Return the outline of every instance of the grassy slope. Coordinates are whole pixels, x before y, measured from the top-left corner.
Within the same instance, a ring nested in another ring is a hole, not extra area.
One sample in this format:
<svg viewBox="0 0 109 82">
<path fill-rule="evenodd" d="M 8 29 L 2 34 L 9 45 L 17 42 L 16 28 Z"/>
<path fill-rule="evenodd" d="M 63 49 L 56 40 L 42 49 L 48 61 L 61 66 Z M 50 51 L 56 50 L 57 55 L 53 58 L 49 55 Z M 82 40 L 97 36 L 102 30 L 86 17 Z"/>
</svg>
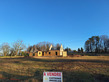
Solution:
<svg viewBox="0 0 109 82">
<path fill-rule="evenodd" d="M 109 56 L 84 56 L 80 57 L 68 57 L 64 58 L 58 57 L 45 57 L 29 58 L 25 58 L 21 57 L 21 58 L 16 57 L 12 58 L 0 58 L 0 78 L 5 78 L 9 79 L 11 78 L 20 79 L 22 81 L 31 81 L 36 82 L 34 81 L 41 82 L 42 82 L 42 77 L 43 71 L 61 71 L 63 72 L 64 82 L 96 82 L 104 82 L 109 81 Z M 1 81 L 6 81 L 6 80 L 1 79 L 3 80 Z M 12 80 L 7 80 L 7 81 L 11 81 Z"/>
</svg>

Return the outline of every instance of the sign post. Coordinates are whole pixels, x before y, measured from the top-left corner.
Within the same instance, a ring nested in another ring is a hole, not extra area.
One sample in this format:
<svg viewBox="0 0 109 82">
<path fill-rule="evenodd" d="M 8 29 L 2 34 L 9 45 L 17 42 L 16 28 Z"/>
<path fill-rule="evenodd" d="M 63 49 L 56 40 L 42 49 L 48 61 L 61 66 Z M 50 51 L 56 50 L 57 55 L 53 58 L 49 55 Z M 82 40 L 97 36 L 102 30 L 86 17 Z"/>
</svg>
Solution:
<svg viewBox="0 0 109 82">
<path fill-rule="evenodd" d="M 43 72 L 43 82 L 63 82 L 62 72 Z"/>
</svg>

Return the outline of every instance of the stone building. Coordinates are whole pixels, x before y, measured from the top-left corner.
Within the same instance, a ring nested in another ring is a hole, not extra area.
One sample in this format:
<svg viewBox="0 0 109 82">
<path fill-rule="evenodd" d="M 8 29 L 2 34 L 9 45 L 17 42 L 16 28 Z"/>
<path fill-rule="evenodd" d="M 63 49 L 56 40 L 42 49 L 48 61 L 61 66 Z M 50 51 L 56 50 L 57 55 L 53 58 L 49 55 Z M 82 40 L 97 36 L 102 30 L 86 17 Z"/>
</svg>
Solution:
<svg viewBox="0 0 109 82">
<path fill-rule="evenodd" d="M 49 49 L 49 51 L 39 51 L 36 49 L 31 49 L 30 54 L 29 52 L 29 56 L 37 56 L 35 57 L 40 56 L 57 56 L 66 57 L 67 55 L 67 51 L 64 51 L 63 46 L 61 44 L 60 50 L 58 50 L 54 47 L 51 45 Z"/>
</svg>

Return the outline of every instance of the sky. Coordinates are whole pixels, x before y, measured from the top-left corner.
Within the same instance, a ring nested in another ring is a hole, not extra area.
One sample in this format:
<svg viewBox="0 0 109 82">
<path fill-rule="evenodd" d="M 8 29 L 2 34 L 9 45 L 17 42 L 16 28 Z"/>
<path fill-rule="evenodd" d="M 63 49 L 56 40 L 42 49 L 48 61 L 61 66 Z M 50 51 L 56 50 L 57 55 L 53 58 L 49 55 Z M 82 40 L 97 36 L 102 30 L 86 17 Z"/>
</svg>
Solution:
<svg viewBox="0 0 109 82">
<path fill-rule="evenodd" d="M 0 44 L 7 42 L 11 45 L 14 42 L 18 40 L 23 40 L 23 41 L 27 46 L 37 44 L 37 43 L 45 41 L 53 43 L 58 43 L 63 44 L 64 48 L 68 47 L 74 50 L 79 48 L 84 47 L 84 44 L 86 40 L 92 36 L 109 35 L 109 0 L 0 0 Z"/>
</svg>

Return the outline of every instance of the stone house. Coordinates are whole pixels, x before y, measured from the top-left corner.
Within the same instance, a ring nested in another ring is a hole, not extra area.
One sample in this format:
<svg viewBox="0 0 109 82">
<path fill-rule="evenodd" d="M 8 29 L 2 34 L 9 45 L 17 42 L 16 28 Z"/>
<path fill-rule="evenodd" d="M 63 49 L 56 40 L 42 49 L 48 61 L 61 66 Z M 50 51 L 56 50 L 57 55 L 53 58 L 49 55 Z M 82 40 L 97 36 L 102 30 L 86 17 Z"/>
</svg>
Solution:
<svg viewBox="0 0 109 82">
<path fill-rule="evenodd" d="M 64 51 L 63 46 L 61 44 L 60 50 L 58 50 L 51 45 L 49 49 L 49 51 L 39 51 L 36 49 L 33 50 L 32 48 L 29 54 L 29 56 L 36 56 L 34 57 L 41 56 L 59 56 L 66 57 L 67 55 L 67 51 Z"/>
</svg>

